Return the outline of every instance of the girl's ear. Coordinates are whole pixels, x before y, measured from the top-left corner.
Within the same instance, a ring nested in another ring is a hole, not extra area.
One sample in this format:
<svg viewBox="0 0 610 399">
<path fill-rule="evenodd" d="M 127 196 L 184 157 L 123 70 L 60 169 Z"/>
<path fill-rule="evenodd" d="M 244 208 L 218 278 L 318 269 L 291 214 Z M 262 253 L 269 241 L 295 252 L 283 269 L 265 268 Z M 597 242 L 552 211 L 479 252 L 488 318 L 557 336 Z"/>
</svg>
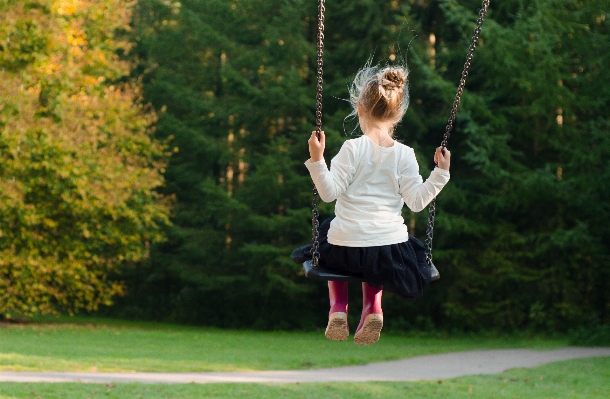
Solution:
<svg viewBox="0 0 610 399">
<path fill-rule="evenodd" d="M 358 117 L 361 117 L 363 112 L 362 106 L 360 102 L 358 102 L 357 105 Z"/>
</svg>

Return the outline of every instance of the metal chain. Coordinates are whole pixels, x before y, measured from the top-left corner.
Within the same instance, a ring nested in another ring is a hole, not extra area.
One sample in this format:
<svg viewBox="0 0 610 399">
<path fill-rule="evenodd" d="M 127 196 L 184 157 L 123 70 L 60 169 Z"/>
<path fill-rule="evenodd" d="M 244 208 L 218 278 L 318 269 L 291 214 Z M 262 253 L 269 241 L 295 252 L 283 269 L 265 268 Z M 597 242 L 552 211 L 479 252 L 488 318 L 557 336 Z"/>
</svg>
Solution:
<svg viewBox="0 0 610 399">
<path fill-rule="evenodd" d="M 323 60 L 324 38 L 324 24 L 325 0 L 319 0 L 318 15 L 317 50 L 317 78 L 316 101 L 316 134 L 319 139 L 322 127 L 322 102 L 323 80 Z M 319 229 L 318 192 L 314 184 L 313 190 L 312 213 L 312 247 L 311 252 L 313 265 L 314 269 L 318 267 L 320 255 L 319 252 Z"/>
<path fill-rule="evenodd" d="M 473 57 L 484 20 L 490 1 L 491 0 L 483 0 L 482 5 L 474 32 L 464 66 L 457 92 L 443 138 L 441 145 L 443 149 L 445 148 L 454 124 L 458 108 L 464 89 Z M 432 200 L 429 206 L 428 224 L 427 227 L 425 244 L 426 260 L 430 266 L 432 263 L 432 249 L 433 233 L 435 213 L 435 206 L 436 198 Z"/>
</svg>

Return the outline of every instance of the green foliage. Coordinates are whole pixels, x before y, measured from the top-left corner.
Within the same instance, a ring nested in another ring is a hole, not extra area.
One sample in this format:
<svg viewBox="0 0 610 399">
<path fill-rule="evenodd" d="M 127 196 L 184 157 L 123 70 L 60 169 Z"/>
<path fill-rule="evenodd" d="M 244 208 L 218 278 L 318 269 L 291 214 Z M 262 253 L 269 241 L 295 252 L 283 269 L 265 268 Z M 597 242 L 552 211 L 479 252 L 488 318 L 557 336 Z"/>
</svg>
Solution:
<svg viewBox="0 0 610 399">
<path fill-rule="evenodd" d="M 608 98 L 610 81 L 601 66 L 608 63 L 608 55 L 592 48 L 610 46 L 610 32 L 599 2 L 556 2 L 538 1 L 520 5 L 520 12 L 500 6 L 485 26 L 484 45 L 477 54 L 475 74 L 459 122 L 465 137 L 458 145 L 460 162 L 452 173 L 453 189 L 463 192 L 443 199 L 446 214 L 440 218 L 439 228 L 448 232 L 440 238 L 438 256 L 446 266 L 445 277 L 451 279 L 443 305 L 443 314 L 451 324 L 474 329 L 484 327 L 520 328 L 526 326 L 545 329 L 568 328 L 574 325 L 595 325 L 610 322 L 610 298 L 604 288 L 609 282 L 609 238 L 607 226 L 609 214 L 605 203 L 609 193 L 604 181 L 610 172 L 609 164 L 603 161 L 610 153 L 607 107 L 601 98 Z M 470 230 L 459 228 L 466 213 L 484 227 Z M 451 2 L 446 2 L 453 15 L 466 12 Z"/>
<path fill-rule="evenodd" d="M 123 292 L 123 284 L 108 278 L 126 264 L 134 264 L 146 258 L 150 244 L 161 240 L 160 227 L 168 223 L 169 213 L 167 202 L 153 190 L 163 184 L 162 171 L 167 159 L 165 146 L 150 137 L 151 126 L 156 120 L 155 113 L 139 104 L 140 94 L 138 87 L 128 84 L 106 84 L 129 74 L 129 63 L 120 59 L 116 52 L 128 50 L 130 42 L 113 36 L 129 28 L 130 12 L 125 1 L 109 1 L 102 2 L 77 1 L 5 2 L 0 6 L 2 49 L 0 57 L 0 202 L 0 313 L 9 316 L 12 311 L 22 314 L 88 311 L 96 310 L 100 304 L 110 305 L 114 296 Z"/>
<path fill-rule="evenodd" d="M 136 9 L 133 34 L 140 39 L 136 50 L 142 61 L 136 74 L 144 73 L 144 95 L 159 111 L 158 138 L 174 137 L 173 144 L 179 148 L 167 168 L 165 193 L 175 195 L 174 226 L 168 230 L 168 242 L 154 248 L 151 262 L 133 270 L 130 282 L 133 294 L 116 309 L 125 315 L 150 317 L 223 326 L 254 326 L 265 328 L 313 327 L 316 309 L 307 305 L 319 290 L 299 277 L 299 268 L 286 257 L 294 244 L 306 241 L 309 197 L 303 189 L 311 184 L 301 168 L 306 144 L 301 139 L 313 102 L 309 95 L 310 61 L 315 52 L 302 34 L 310 24 L 304 21 L 310 11 L 303 2 L 259 1 L 230 2 L 220 1 L 192 1 L 163 3 L 152 0 L 139 2 Z"/>
<path fill-rule="evenodd" d="M 172 2 L 141 0 L 136 7 L 133 34 L 140 63 L 135 74 L 143 74 L 144 94 L 160 115 L 156 133 L 161 140 L 171 136 L 179 150 L 167 167 L 165 194 L 176 195 L 177 202 L 168 242 L 154 247 L 151 262 L 133 269 L 127 280 L 132 294 L 111 311 L 115 314 L 212 325 L 272 328 L 323 326 L 327 303 L 324 284 L 305 281 L 288 258 L 291 249 L 309 239 L 310 182 L 302 163 L 307 158 L 306 139 L 313 124 L 315 69 L 316 4 L 312 1 L 219 0 Z M 492 2 L 449 145 L 453 153 L 452 180 L 439 198 L 434 259 L 443 277 L 416 303 L 388 300 L 384 308 L 388 325 L 402 328 L 515 329 L 568 329 L 576 325 L 594 326 L 610 322 L 610 296 L 605 288 L 610 281 L 608 188 L 610 147 L 607 109 L 610 83 L 603 67 L 608 64 L 610 32 L 604 3 L 598 0 L 520 1 Z M 410 68 L 411 106 L 402 124 L 397 127 L 396 137 L 416 149 L 424 177 L 430 171 L 433 148 L 441 141 L 480 5 L 480 1 L 353 1 L 328 1 L 326 19 L 324 128 L 328 135 L 327 161 L 351 134 L 356 122 L 348 121 L 347 86 L 354 73 L 372 57 L 373 62 L 399 62 L 406 58 Z M 404 214 L 417 237 L 425 232 L 425 214 Z M 324 204 L 321 217 L 332 215 L 332 205 Z M 357 298 L 350 309 L 359 308 Z"/>
</svg>

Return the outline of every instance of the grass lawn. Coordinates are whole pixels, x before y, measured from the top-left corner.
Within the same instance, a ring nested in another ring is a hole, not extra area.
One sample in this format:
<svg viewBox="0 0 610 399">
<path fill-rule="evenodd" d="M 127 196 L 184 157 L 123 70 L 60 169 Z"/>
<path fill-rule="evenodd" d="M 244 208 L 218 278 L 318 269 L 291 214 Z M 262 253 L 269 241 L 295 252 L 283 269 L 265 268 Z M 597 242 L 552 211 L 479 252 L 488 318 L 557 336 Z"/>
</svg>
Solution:
<svg viewBox="0 0 610 399">
<path fill-rule="evenodd" d="M 561 399 L 566 398 L 582 399 L 610 397 L 610 358 L 593 358 L 564 361 L 553 363 L 532 369 L 515 369 L 498 375 L 463 377 L 441 381 L 419 382 L 334 383 L 282 384 L 209 384 L 203 385 L 187 384 L 183 385 L 111 384 L 47 383 L 0 383 L 0 399 L 42 399 L 65 398 L 75 399 L 98 398 L 186 399 L 213 398 L 257 398 L 264 399 L 287 398 L 305 398 L 309 399 L 324 398 L 350 399 L 395 398 L 440 398 L 444 399 L 473 398 Z"/>
<path fill-rule="evenodd" d="M 410 357 L 420 355 L 480 349 L 515 348 L 551 349 L 567 346 L 567 340 L 505 337 L 463 336 L 455 337 L 383 334 L 380 342 L 371 346 L 357 346 L 352 341 L 336 342 L 326 340 L 322 332 L 268 332 L 237 330 L 223 330 L 195 327 L 133 323 L 91 319 L 71 319 L 69 323 L 60 318 L 61 322 L 32 324 L 4 324 L 0 329 L 0 370 L 31 371 L 39 370 L 58 371 L 209 371 L 298 369 L 330 367 L 359 364 Z"/>
</svg>

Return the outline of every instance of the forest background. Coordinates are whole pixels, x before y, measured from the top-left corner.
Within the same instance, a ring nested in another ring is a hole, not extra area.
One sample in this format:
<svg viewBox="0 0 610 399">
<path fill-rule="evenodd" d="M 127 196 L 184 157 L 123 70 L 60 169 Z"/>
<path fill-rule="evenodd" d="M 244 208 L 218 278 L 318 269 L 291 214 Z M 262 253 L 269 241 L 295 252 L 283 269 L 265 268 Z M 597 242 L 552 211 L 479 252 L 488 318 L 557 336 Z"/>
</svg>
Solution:
<svg viewBox="0 0 610 399">
<path fill-rule="evenodd" d="M 324 283 L 308 281 L 289 257 L 291 249 L 310 240 L 311 184 L 304 165 L 315 113 L 316 0 L 136 0 L 2 0 L 0 4 L 0 157 L 0 313 L 6 317 L 55 312 L 92 312 L 119 317 L 237 328 L 308 329 L 324 326 L 328 300 Z M 610 24 L 606 0 L 505 0 L 491 3 L 449 145 L 453 155 L 451 181 L 438 198 L 434 258 L 442 276 L 414 303 L 385 294 L 384 309 L 390 329 L 475 331 L 480 329 L 566 331 L 575 327 L 610 329 L 610 113 Z M 356 71 L 372 57 L 373 62 L 409 64 L 410 107 L 395 136 L 415 149 L 424 178 L 431 171 L 433 149 L 440 143 L 481 2 L 472 0 L 327 0 L 326 15 L 324 117 L 328 161 L 345 140 L 359 135 L 355 121 L 348 119 L 347 88 Z M 405 208 L 403 214 L 412 234 L 422 237 L 425 231 L 426 212 L 415 214 Z M 359 309 L 359 287 L 353 286 L 351 309 Z M 332 204 L 321 205 L 322 218 L 332 215 Z"/>
</svg>

